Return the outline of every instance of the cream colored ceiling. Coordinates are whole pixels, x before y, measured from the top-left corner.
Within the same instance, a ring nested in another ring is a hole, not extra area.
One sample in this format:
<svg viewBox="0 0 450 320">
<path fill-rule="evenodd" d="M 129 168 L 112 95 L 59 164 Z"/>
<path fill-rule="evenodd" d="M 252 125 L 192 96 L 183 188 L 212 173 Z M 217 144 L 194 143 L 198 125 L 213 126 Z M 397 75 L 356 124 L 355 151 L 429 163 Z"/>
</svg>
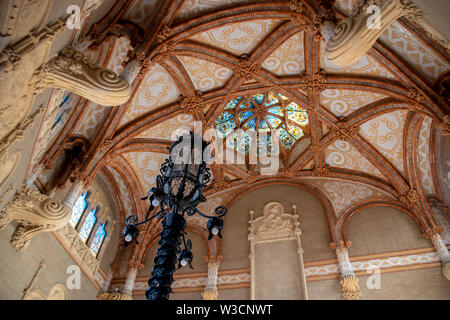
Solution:
<svg viewBox="0 0 450 320">
<path fill-rule="evenodd" d="M 278 19 L 260 19 L 230 24 L 198 33 L 190 37 L 190 40 L 224 51 L 237 57 L 243 54 L 249 54 L 274 30 L 283 22 Z M 155 62 L 150 70 L 145 76 L 120 123 L 121 127 L 152 111 L 157 110 L 177 101 L 181 92 L 167 69 Z M 394 111 L 371 119 L 360 126 L 362 137 L 379 152 L 404 176 L 405 170 L 403 149 L 404 137 L 403 133 L 408 111 Z M 431 80 L 435 80 L 442 72 L 449 69 L 449 63 L 426 46 L 415 36 L 406 30 L 398 23 L 394 23 L 379 39 L 390 47 Z M 289 38 L 265 58 L 261 67 L 279 77 L 298 75 L 305 71 L 304 45 L 304 34 L 300 31 Z M 323 179 L 309 179 L 309 181 L 320 188 L 329 198 L 337 212 L 341 213 L 354 202 L 370 199 L 392 199 L 389 194 L 372 186 L 348 182 L 344 183 Z M 196 90 L 204 92 L 223 87 L 233 75 L 234 71 L 227 67 L 196 57 L 184 55 L 176 56 L 189 76 Z M 328 89 L 320 93 L 320 102 L 322 106 L 337 117 L 348 116 L 366 106 L 386 98 L 383 94 L 359 90 Z M 366 158 L 349 142 L 338 140 L 324 149 L 324 161 L 330 166 L 358 171 L 384 180 L 388 180 L 370 160 Z M 147 190 L 155 185 L 155 178 L 166 155 L 144 151 L 123 153 L 123 158 L 139 179 L 142 190 Z M 325 58 L 324 47 L 322 43 L 320 67 L 330 74 L 347 74 L 382 77 L 388 80 L 397 79 L 395 74 L 380 62 L 370 55 L 363 56 L 358 62 L 346 67 L 336 67 Z M 431 177 L 430 156 L 430 141 L 431 119 L 427 117 L 422 123 L 419 145 L 420 178 L 426 192 L 435 192 Z M 187 114 L 178 114 L 173 118 L 151 126 L 138 134 L 136 138 L 162 139 L 169 140 L 173 131 L 180 127 L 192 129 L 194 118 Z M 247 1 L 187 0 L 183 4 L 174 21 L 183 21 L 212 11 L 216 9 L 238 4 Z M 125 16 L 144 27 L 148 17 L 152 16 L 156 0 L 151 1 L 137 1 Z M 111 67 L 120 72 L 119 62 L 123 60 L 128 43 L 122 42 L 114 52 Z M 92 137 L 90 124 L 101 119 L 94 107 L 86 116 L 86 122 L 80 132 Z M 289 160 L 289 164 L 304 150 L 308 148 L 309 140 L 305 140 L 294 149 Z M 338 4 L 344 13 L 350 13 L 355 0 L 338 0 Z M 226 194 L 208 202 L 214 204 L 208 210 L 224 201 Z M 303 169 L 310 169 L 314 163 L 311 159 Z M 323 125 L 324 134 L 330 130 L 327 126 Z M 122 191 L 126 187 L 123 183 L 119 183 Z"/>
<path fill-rule="evenodd" d="M 267 70 L 279 76 L 288 75 L 292 75 L 299 74 L 305 70 L 304 61 L 303 46 L 304 38 L 303 31 L 294 35 L 286 41 L 277 49 L 263 62 L 262 67 Z"/>
<path fill-rule="evenodd" d="M 198 33 L 190 38 L 191 39 L 225 51 L 236 55 L 247 54 L 253 51 L 264 38 L 280 24 L 281 20 L 275 19 L 265 19 L 263 20 L 256 20 L 236 23 L 225 26 L 212 29 L 205 32 Z"/>
</svg>

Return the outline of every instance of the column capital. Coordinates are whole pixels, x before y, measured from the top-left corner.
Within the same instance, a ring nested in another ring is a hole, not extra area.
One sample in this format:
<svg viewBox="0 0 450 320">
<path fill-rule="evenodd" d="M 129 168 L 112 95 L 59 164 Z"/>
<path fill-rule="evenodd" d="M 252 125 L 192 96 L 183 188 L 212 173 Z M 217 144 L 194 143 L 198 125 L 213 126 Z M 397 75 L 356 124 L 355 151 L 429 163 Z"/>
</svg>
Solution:
<svg viewBox="0 0 450 320">
<path fill-rule="evenodd" d="M 340 283 L 342 287 L 342 294 L 345 299 L 350 300 L 356 300 L 360 299 L 361 295 L 361 291 L 358 283 L 359 279 L 354 275 L 345 275 L 347 276 L 342 276 Z"/>
<path fill-rule="evenodd" d="M 224 258 L 220 255 L 216 256 L 214 255 L 210 255 L 212 256 L 204 256 L 203 258 L 206 263 L 211 264 L 215 264 L 215 263 L 219 264 L 223 259 Z"/>
<path fill-rule="evenodd" d="M 205 288 L 203 292 L 202 293 L 202 299 L 205 300 L 219 300 L 218 297 L 218 292 L 217 288 Z"/>
<path fill-rule="evenodd" d="M 127 267 L 130 269 L 142 270 L 145 266 L 145 265 L 140 263 L 136 261 L 128 261 L 127 263 Z"/>
<path fill-rule="evenodd" d="M 349 249 L 352 244 L 352 241 L 349 241 L 345 242 L 341 240 L 341 241 L 330 243 L 330 248 L 336 251 L 339 250 L 343 250 L 348 251 L 348 247 Z"/>
</svg>

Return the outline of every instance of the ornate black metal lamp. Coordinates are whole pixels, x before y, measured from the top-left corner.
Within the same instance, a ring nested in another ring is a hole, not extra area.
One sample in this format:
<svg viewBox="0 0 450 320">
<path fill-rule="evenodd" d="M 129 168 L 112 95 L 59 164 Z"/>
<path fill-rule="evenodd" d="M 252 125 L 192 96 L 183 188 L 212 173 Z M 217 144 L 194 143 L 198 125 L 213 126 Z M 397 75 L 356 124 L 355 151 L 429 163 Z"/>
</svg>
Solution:
<svg viewBox="0 0 450 320">
<path fill-rule="evenodd" d="M 191 250 L 192 245 L 190 240 L 185 239 L 185 233 L 186 222 L 184 215 L 192 216 L 196 213 L 208 219 L 207 226 L 210 240 L 214 235 L 222 236 L 223 221 L 221 218 L 227 214 L 227 208 L 220 206 L 215 209 L 215 216 L 210 216 L 201 212 L 196 208 L 198 204 L 206 201 L 202 193 L 202 189 L 210 180 L 211 174 L 206 162 L 204 155 L 208 145 L 201 137 L 191 132 L 182 136 L 169 147 L 170 157 L 161 165 L 160 174 L 156 179 L 156 186 L 149 191 L 146 197 L 141 200 L 150 200 L 150 212 L 159 206 L 159 211 L 148 219 L 139 223 L 135 223 L 137 219 L 135 215 L 128 217 L 126 226 L 123 232 L 124 246 L 133 241 L 137 242 L 139 231 L 137 226 L 148 222 L 156 217 L 162 220 L 161 224 L 162 228 L 159 243 L 160 247 L 154 260 L 154 265 L 151 277 L 148 282 L 150 287 L 146 292 L 147 300 L 167 300 L 172 291 L 173 275 L 178 260 L 178 268 L 188 265 L 192 268 L 191 264 L 193 257 Z M 182 242 L 185 249 L 179 249 Z"/>
</svg>

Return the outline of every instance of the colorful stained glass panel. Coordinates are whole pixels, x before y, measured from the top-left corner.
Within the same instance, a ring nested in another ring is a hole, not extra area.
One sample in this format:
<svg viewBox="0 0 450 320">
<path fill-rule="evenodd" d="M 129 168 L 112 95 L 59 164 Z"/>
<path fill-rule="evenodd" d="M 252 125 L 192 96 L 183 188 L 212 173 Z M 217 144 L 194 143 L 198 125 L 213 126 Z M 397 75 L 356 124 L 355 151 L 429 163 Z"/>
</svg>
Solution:
<svg viewBox="0 0 450 320">
<path fill-rule="evenodd" d="M 89 214 L 86 219 L 80 231 L 80 236 L 83 241 L 86 242 L 90 235 L 95 224 L 97 220 L 96 215 L 97 207 L 89 212 Z"/>
<path fill-rule="evenodd" d="M 77 225 L 79 221 L 87 206 L 87 202 L 86 199 L 88 195 L 87 191 L 77 199 L 72 210 L 72 215 L 70 220 L 70 224 L 75 228 Z"/>
<path fill-rule="evenodd" d="M 105 231 L 106 222 L 99 227 L 95 235 L 90 247 L 92 253 L 96 256 L 97 256 L 99 249 L 100 249 L 106 235 L 106 229 Z"/>
</svg>

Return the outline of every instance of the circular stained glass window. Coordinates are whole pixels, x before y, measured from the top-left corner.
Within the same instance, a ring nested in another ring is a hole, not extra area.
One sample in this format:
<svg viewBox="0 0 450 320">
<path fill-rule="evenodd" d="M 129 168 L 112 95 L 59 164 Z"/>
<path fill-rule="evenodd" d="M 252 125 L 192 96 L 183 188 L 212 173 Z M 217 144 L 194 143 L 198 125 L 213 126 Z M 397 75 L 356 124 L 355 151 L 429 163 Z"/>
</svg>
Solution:
<svg viewBox="0 0 450 320">
<path fill-rule="evenodd" d="M 256 94 L 245 97 L 238 97 L 231 100 L 226 106 L 224 110 L 215 121 L 215 125 L 221 137 L 225 139 L 228 146 L 242 153 L 247 154 L 251 149 L 252 144 L 257 141 L 256 145 L 260 153 L 262 148 L 266 148 L 268 155 L 279 152 L 278 146 L 291 150 L 295 143 L 305 135 L 305 129 L 309 124 L 308 113 L 296 103 L 281 94 L 268 93 L 266 94 Z M 272 138 L 272 134 L 271 130 L 275 130 L 278 134 L 279 144 L 273 144 L 276 138 Z"/>
</svg>

